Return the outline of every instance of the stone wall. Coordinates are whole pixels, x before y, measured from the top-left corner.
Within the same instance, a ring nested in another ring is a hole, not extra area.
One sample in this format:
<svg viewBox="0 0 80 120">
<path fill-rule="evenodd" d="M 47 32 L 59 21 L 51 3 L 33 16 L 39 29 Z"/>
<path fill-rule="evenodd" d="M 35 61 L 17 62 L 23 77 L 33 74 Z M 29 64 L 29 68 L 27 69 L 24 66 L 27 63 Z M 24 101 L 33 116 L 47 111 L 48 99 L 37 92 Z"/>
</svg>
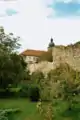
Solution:
<svg viewBox="0 0 80 120">
<path fill-rule="evenodd" d="M 80 46 L 76 46 L 70 45 L 72 46 L 65 46 L 67 47 L 63 46 L 57 46 L 53 48 L 53 54 L 52 52 L 53 56 L 53 61 L 56 66 L 57 66 L 61 63 L 68 63 L 71 67 L 72 65 L 73 69 L 76 69 L 80 71 Z"/>
<path fill-rule="evenodd" d="M 28 65 L 29 69 L 31 72 L 31 73 L 35 71 L 42 71 L 43 73 L 47 73 L 48 72 L 52 69 L 54 69 L 58 66 L 59 66 L 60 63 L 68 63 L 72 68 L 77 70 L 80 71 L 80 45 L 78 46 L 71 45 L 67 46 L 66 47 L 64 46 L 57 46 L 53 47 L 52 51 L 53 61 L 54 62 L 48 62 L 44 61 L 46 62 L 41 62 L 37 64 L 32 64 Z"/>
<path fill-rule="evenodd" d="M 46 62 L 41 62 L 37 64 L 36 63 L 32 64 L 29 64 L 28 67 L 31 73 L 35 71 L 41 71 L 46 74 L 47 73 L 52 69 L 56 68 L 56 67 L 53 62 L 49 62 L 45 61 Z"/>
</svg>

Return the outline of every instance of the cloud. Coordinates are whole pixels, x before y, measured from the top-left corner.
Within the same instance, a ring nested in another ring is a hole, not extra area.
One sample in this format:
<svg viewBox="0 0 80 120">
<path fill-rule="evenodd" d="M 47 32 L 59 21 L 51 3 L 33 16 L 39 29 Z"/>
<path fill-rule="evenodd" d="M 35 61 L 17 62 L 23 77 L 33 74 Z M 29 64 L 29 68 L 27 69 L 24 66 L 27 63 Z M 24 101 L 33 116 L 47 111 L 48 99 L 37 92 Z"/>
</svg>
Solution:
<svg viewBox="0 0 80 120">
<path fill-rule="evenodd" d="M 80 19 L 76 18 L 77 19 L 71 19 L 60 17 L 62 18 L 56 17 L 56 19 L 50 19 L 46 16 L 51 14 L 53 14 L 53 9 L 54 11 L 54 16 L 56 16 L 56 12 L 51 6 L 48 10 L 46 6 L 48 2 L 49 5 L 49 1 L 47 1 L 47 3 L 42 0 L 19 0 L 16 2 L 11 3 L 9 2 L 5 4 L 1 4 L 0 9 L 0 13 L 2 9 L 4 11 L 7 9 L 13 9 L 20 12 L 17 12 L 20 14 L 12 15 L 11 17 L 5 16 L 7 17 L 1 17 L 0 20 L 0 25 L 5 27 L 6 32 L 11 32 L 21 37 L 21 41 L 20 41 L 22 45 L 21 51 L 25 49 L 46 49 L 50 40 L 51 35 L 54 39 L 55 44 L 65 44 L 65 45 L 76 42 L 76 41 L 80 40 Z M 54 4 L 53 3 L 50 2 L 50 4 Z M 55 6 L 55 1 L 54 3 Z M 4 14 L 4 12 L 2 13 Z"/>
<path fill-rule="evenodd" d="M 18 13 L 15 9 L 6 9 L 5 11 L 6 15 L 10 16 L 15 15 Z"/>
<path fill-rule="evenodd" d="M 14 9 L 5 9 L 7 10 L 0 11 L 0 17 L 5 17 L 15 15 L 19 13 Z"/>
<path fill-rule="evenodd" d="M 13 5 L 9 5 L 8 8 L 13 7 L 11 8 L 15 8 L 18 12 L 19 10 L 19 14 L 11 16 L 12 17 L 7 17 L 9 16 L 0 19 L 0 25 L 3 25 L 6 30 L 7 31 L 12 32 L 17 35 L 21 37 L 22 38 L 21 42 L 25 49 L 29 48 L 36 49 L 42 49 L 40 48 L 44 49 L 44 45 L 45 47 L 46 45 L 44 40 L 48 40 L 47 39 L 46 33 L 48 36 L 48 31 L 47 31 L 48 29 L 46 25 L 47 18 L 46 17 L 47 14 L 42 1 L 40 0 L 28 0 L 30 1 L 26 0 L 19 0 L 19 2 L 16 2 L 16 4 L 12 6 Z"/>
<path fill-rule="evenodd" d="M 0 1 L 0 17 L 5 17 L 15 15 L 19 12 L 18 11 L 16 8 L 16 2 L 15 1 L 11 1 L 3 2 L 5 1 Z"/>
<path fill-rule="evenodd" d="M 67 17 L 80 16 L 80 11 L 79 13 L 80 9 L 80 2 L 79 4 L 80 0 L 55 0 L 54 3 L 50 4 L 47 4 L 47 8 L 51 8 L 50 9 L 52 8 L 53 9 L 53 13 L 52 13 L 48 16 L 59 17 Z M 54 16 L 54 12 L 55 10 L 55 14 Z"/>
<path fill-rule="evenodd" d="M 53 0 L 51 1 L 59 2 L 70 3 L 71 2 L 76 3 L 80 3 L 80 0 Z"/>
<path fill-rule="evenodd" d="M 67 3 L 73 2 L 75 0 L 56 0 L 56 2 L 60 2 Z"/>
</svg>

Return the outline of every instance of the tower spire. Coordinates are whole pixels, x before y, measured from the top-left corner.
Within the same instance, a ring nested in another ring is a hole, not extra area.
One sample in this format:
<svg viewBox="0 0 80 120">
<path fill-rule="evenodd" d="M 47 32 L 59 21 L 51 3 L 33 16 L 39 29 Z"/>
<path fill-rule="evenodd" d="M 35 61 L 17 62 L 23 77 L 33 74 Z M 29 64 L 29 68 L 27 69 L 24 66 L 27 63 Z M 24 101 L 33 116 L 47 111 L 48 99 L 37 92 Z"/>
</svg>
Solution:
<svg viewBox="0 0 80 120">
<path fill-rule="evenodd" d="M 48 48 L 54 47 L 55 45 L 53 41 L 53 38 L 51 36 L 50 42 L 48 46 Z"/>
</svg>

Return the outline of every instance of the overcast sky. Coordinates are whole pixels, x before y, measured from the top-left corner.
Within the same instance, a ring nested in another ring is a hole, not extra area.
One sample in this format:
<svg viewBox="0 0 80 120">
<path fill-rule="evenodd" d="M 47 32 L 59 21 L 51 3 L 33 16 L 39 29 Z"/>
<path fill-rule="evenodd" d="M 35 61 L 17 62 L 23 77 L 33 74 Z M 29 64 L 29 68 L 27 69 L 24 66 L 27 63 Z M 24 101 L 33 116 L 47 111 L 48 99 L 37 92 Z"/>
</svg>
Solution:
<svg viewBox="0 0 80 120">
<path fill-rule="evenodd" d="M 59 45 L 60 44 L 66 45 L 69 44 L 76 42 L 80 40 L 80 0 L 0 0 L 0 25 L 5 27 L 6 32 L 12 32 L 16 35 L 21 37 L 21 41 L 22 45 L 21 51 L 27 49 L 37 49 L 46 50 L 51 37 L 53 37 L 55 44 Z"/>
</svg>

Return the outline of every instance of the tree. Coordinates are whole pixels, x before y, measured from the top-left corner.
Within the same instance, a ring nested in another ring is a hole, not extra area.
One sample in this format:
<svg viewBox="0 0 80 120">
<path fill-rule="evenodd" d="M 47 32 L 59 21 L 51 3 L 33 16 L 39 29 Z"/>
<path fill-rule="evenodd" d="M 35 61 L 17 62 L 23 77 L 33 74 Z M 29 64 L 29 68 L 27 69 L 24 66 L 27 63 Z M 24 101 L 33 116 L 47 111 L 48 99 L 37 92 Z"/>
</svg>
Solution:
<svg viewBox="0 0 80 120">
<path fill-rule="evenodd" d="M 21 45 L 19 43 L 20 37 L 14 37 L 13 33 L 6 34 L 3 27 L 0 27 L 0 51 L 2 51 L 2 50 L 7 52 L 10 53 L 14 52 L 15 50 L 20 48 Z"/>
<path fill-rule="evenodd" d="M 50 100 L 54 98 L 55 99 L 60 99 L 69 100 L 73 98 L 74 94 L 76 95 L 74 96 L 78 96 L 78 95 L 80 91 L 80 72 L 74 70 L 66 63 L 63 64 L 63 63 L 55 69 L 52 70 L 48 73 L 46 78 L 42 80 L 41 81 L 41 91 L 42 95 L 40 96 L 44 97 L 41 99 L 45 99 L 49 100 L 50 98 Z"/>
<path fill-rule="evenodd" d="M 27 67 L 27 65 L 23 59 L 22 56 L 18 55 L 16 52 L 16 51 L 20 46 L 19 42 L 18 44 L 19 39 L 13 37 L 10 35 L 14 35 L 12 33 L 8 35 L 6 35 L 3 28 L 1 28 L 0 31 L 0 88 L 4 88 L 5 89 L 12 85 L 17 85 L 21 80 L 25 79 L 26 76 L 28 72 Z"/>
</svg>

